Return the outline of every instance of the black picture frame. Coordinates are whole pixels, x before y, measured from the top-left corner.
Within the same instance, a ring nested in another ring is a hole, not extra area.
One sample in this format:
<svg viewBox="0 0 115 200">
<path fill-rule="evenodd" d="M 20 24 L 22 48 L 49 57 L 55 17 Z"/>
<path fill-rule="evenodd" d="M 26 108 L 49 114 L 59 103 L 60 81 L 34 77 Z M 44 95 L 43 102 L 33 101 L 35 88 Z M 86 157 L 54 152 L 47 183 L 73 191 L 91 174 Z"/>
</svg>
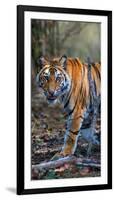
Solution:
<svg viewBox="0 0 115 200">
<path fill-rule="evenodd" d="M 78 191 L 99 190 L 107 189 L 111 189 L 112 187 L 112 11 L 98 10 L 81 9 L 67 8 L 48 7 L 34 6 L 22 5 L 18 5 L 17 8 L 17 195 L 26 194 L 51 193 L 61 192 Z M 107 16 L 107 22 L 108 28 L 107 32 L 108 36 L 108 47 L 107 51 L 108 69 L 107 73 L 108 87 L 108 125 L 107 129 L 108 129 L 108 153 L 108 166 L 107 184 L 93 185 L 81 186 L 59 187 L 48 188 L 26 189 L 24 187 L 24 133 L 24 81 L 24 15 L 25 11 L 55 13 L 65 13 L 74 14 L 103 16 Z"/>
</svg>

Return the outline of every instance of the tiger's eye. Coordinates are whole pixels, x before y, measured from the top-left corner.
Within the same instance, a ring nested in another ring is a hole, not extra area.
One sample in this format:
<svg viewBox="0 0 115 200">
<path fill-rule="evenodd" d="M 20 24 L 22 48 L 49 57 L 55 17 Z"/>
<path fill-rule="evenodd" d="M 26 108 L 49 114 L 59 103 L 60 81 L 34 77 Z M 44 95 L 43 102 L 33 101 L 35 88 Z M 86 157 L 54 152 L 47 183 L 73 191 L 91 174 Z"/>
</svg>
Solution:
<svg viewBox="0 0 115 200">
<path fill-rule="evenodd" d="M 60 82 L 61 81 L 61 77 L 58 76 L 56 79 L 57 82 Z"/>
<path fill-rule="evenodd" d="M 47 81 L 49 78 L 49 76 L 44 76 Z"/>
<path fill-rule="evenodd" d="M 48 76 L 42 76 L 40 79 L 41 82 L 43 83 L 47 81 L 48 80 Z"/>
</svg>

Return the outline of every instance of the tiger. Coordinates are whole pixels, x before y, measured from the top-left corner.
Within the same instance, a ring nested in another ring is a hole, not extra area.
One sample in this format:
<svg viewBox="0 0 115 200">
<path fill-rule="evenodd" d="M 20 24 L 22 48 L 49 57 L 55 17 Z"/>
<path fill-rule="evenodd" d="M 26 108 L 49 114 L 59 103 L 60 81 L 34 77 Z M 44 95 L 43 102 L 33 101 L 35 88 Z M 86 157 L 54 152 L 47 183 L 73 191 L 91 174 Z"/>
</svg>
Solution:
<svg viewBox="0 0 115 200">
<path fill-rule="evenodd" d="M 82 63 L 79 58 L 72 58 L 64 55 L 60 58 L 55 58 L 49 61 L 42 56 L 39 58 L 39 62 L 40 70 L 36 77 L 37 86 L 42 88 L 45 96 L 49 104 L 55 104 L 58 100 L 63 106 L 63 112 L 65 116 L 66 120 L 66 131 L 64 137 L 64 143 L 60 152 L 58 153 L 62 156 L 66 156 L 74 154 L 77 148 L 77 143 L 80 131 L 82 127 L 84 119 L 89 115 L 90 108 L 93 103 L 92 93 L 88 76 L 88 64 Z M 91 78 L 94 88 L 95 92 L 96 100 L 100 105 L 101 85 L 101 63 L 96 63 L 91 65 Z M 89 132 L 94 132 L 93 128 L 89 129 Z M 92 136 L 91 139 L 92 141 Z"/>
</svg>

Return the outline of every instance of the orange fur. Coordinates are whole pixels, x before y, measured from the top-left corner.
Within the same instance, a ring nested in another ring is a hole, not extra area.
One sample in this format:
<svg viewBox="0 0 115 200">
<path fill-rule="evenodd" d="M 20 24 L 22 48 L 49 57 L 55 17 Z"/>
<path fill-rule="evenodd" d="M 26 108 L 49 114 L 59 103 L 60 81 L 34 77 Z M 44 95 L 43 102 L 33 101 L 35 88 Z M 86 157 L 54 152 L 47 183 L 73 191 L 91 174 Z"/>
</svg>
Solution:
<svg viewBox="0 0 115 200">
<path fill-rule="evenodd" d="M 44 90 L 46 91 L 50 90 L 54 91 L 60 87 L 60 83 L 55 81 L 55 68 L 57 67 L 61 74 L 65 76 L 65 71 L 67 74 L 71 82 L 71 86 L 69 91 L 66 95 L 66 98 L 64 104 L 65 108 L 65 112 L 68 120 L 67 122 L 69 127 L 67 130 L 66 136 L 64 141 L 64 145 L 62 149 L 61 154 L 65 156 L 69 154 L 74 154 L 77 143 L 76 139 L 82 125 L 85 113 L 87 110 L 88 105 L 90 104 L 91 96 L 92 95 L 90 89 L 88 77 L 88 66 L 87 64 L 83 64 L 78 58 L 72 59 L 74 58 L 68 58 L 66 63 L 66 67 L 64 70 L 62 67 L 59 60 L 58 59 L 54 59 L 46 64 L 43 69 L 48 68 L 49 66 L 50 71 L 50 75 L 49 79 L 44 85 Z M 100 77 L 102 76 L 100 75 L 101 65 L 98 63 L 92 65 L 91 70 L 91 76 L 95 86 L 96 92 L 96 97 L 100 96 L 100 92 L 101 82 Z M 63 78 L 60 80 L 63 81 Z"/>
</svg>

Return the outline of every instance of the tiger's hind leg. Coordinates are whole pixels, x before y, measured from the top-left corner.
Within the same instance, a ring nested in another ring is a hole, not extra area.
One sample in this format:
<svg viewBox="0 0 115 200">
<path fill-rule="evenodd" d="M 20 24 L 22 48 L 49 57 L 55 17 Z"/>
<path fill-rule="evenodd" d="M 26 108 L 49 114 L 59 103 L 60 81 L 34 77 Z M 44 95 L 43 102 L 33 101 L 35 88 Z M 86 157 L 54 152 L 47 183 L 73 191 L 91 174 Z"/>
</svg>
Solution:
<svg viewBox="0 0 115 200">
<path fill-rule="evenodd" d="M 87 152 L 86 153 L 88 157 L 91 155 L 92 151 L 92 148 L 95 144 L 95 146 L 99 146 L 99 140 L 97 139 L 96 130 L 92 129 L 92 127 L 88 127 L 90 128 L 82 129 L 81 130 L 80 134 L 81 138 L 85 139 L 85 140 L 88 144 Z"/>
<path fill-rule="evenodd" d="M 94 109 L 92 119 L 91 124 L 89 128 L 83 129 L 81 130 L 81 134 L 84 139 L 86 139 L 86 140 L 88 143 L 87 155 L 88 157 L 90 156 L 92 152 L 92 148 L 94 145 L 98 145 L 99 147 L 100 143 L 97 137 L 96 130 L 97 116 L 99 111 L 99 107 L 98 104 L 96 105 L 94 105 Z"/>
</svg>

